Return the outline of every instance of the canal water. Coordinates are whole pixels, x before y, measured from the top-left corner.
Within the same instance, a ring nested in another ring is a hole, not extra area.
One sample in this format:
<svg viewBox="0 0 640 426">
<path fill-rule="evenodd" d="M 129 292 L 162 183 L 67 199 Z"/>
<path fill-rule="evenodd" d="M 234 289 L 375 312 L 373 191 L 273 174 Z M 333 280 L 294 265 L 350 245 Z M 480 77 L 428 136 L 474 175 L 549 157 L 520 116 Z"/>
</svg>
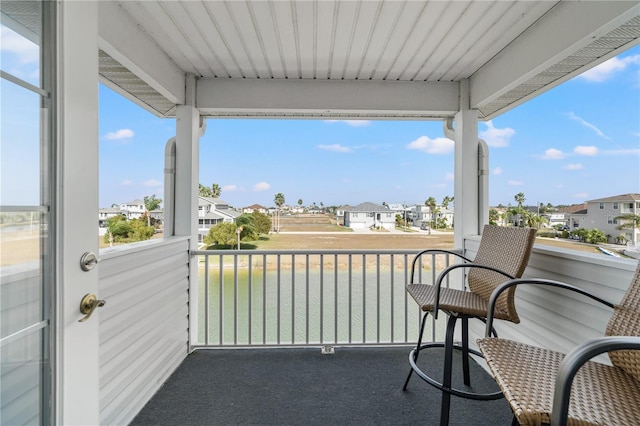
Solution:
<svg viewBox="0 0 640 426">
<path fill-rule="evenodd" d="M 416 304 L 404 290 L 406 281 L 405 270 L 386 268 L 359 270 L 324 270 L 316 269 L 302 270 L 282 269 L 278 271 L 266 271 L 261 267 L 230 269 L 210 268 L 206 278 L 204 269 L 200 269 L 198 301 L 199 308 L 198 323 L 198 344 L 204 344 L 207 332 L 209 345 L 249 345 L 362 344 L 416 342 L 419 327 L 420 313 Z M 430 321 L 425 334 L 427 341 L 434 337 L 438 340 L 443 336 L 444 320 L 439 318 L 433 335 Z"/>
</svg>

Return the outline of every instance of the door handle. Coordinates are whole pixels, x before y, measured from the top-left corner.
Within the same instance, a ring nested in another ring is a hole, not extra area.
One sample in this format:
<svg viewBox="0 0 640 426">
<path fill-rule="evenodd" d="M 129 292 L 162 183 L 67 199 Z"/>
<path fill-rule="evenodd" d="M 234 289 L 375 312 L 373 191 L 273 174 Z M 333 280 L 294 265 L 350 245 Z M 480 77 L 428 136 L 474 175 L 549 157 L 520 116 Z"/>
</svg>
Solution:
<svg viewBox="0 0 640 426">
<path fill-rule="evenodd" d="M 89 319 L 89 318 L 95 310 L 96 308 L 104 306 L 107 302 L 104 300 L 98 300 L 94 294 L 89 293 L 84 296 L 80 304 L 80 312 L 86 316 L 79 320 L 79 322 L 83 322 Z"/>
</svg>

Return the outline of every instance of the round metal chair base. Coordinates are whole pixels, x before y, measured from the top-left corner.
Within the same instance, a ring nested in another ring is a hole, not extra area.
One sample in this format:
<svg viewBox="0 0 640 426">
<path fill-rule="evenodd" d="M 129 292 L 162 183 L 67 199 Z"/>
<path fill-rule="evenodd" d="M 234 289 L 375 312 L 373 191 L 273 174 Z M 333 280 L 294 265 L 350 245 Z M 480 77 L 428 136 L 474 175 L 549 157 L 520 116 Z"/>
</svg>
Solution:
<svg viewBox="0 0 640 426">
<path fill-rule="evenodd" d="M 417 355 L 416 351 L 422 351 L 423 349 L 440 348 L 445 348 L 445 344 L 436 342 L 424 344 L 419 347 L 412 350 L 409 354 L 409 361 L 411 368 L 421 379 L 440 390 L 449 394 L 468 399 L 477 400 L 495 400 L 503 397 L 502 391 L 498 391 L 494 393 L 479 393 L 471 392 L 456 388 L 448 388 L 444 386 L 440 382 L 425 374 L 417 365 L 415 360 Z M 469 348 L 468 352 L 477 356 L 483 357 L 479 351 Z M 458 350 L 463 350 L 462 346 L 458 345 L 453 345 L 453 349 Z"/>
</svg>

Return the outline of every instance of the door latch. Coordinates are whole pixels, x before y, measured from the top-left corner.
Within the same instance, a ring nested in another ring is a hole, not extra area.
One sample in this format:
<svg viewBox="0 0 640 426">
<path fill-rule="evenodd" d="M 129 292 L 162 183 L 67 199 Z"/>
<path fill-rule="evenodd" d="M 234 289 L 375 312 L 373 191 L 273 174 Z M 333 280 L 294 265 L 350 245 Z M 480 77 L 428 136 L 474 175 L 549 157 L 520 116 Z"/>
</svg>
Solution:
<svg viewBox="0 0 640 426">
<path fill-rule="evenodd" d="M 107 302 L 104 300 L 98 300 L 94 294 L 89 293 L 84 296 L 80 304 L 80 312 L 86 316 L 79 320 L 79 322 L 83 322 L 89 319 L 89 318 L 95 310 L 96 308 L 104 306 Z"/>
</svg>

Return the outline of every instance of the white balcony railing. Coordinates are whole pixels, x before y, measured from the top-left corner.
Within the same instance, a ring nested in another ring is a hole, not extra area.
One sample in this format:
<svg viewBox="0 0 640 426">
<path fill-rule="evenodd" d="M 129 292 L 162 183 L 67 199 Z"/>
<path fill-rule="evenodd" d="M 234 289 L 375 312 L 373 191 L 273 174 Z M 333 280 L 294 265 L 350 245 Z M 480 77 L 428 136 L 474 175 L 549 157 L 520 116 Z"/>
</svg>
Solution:
<svg viewBox="0 0 640 426">
<path fill-rule="evenodd" d="M 420 312 L 414 301 L 409 298 L 404 290 L 416 250 L 354 250 L 262 251 L 233 250 L 229 251 L 199 251 L 191 253 L 197 256 L 199 265 L 199 283 L 197 309 L 191 305 L 192 325 L 197 316 L 197 338 L 191 342 L 192 347 L 289 346 L 406 345 L 416 341 L 419 328 Z M 440 271 L 451 262 L 450 256 L 440 254 L 426 257 L 417 271 L 417 278 L 422 282 L 432 282 Z M 444 332 L 444 321 L 431 322 L 429 334 L 434 340 Z M 446 285 L 458 285 L 463 280 L 452 278 Z"/>
</svg>

